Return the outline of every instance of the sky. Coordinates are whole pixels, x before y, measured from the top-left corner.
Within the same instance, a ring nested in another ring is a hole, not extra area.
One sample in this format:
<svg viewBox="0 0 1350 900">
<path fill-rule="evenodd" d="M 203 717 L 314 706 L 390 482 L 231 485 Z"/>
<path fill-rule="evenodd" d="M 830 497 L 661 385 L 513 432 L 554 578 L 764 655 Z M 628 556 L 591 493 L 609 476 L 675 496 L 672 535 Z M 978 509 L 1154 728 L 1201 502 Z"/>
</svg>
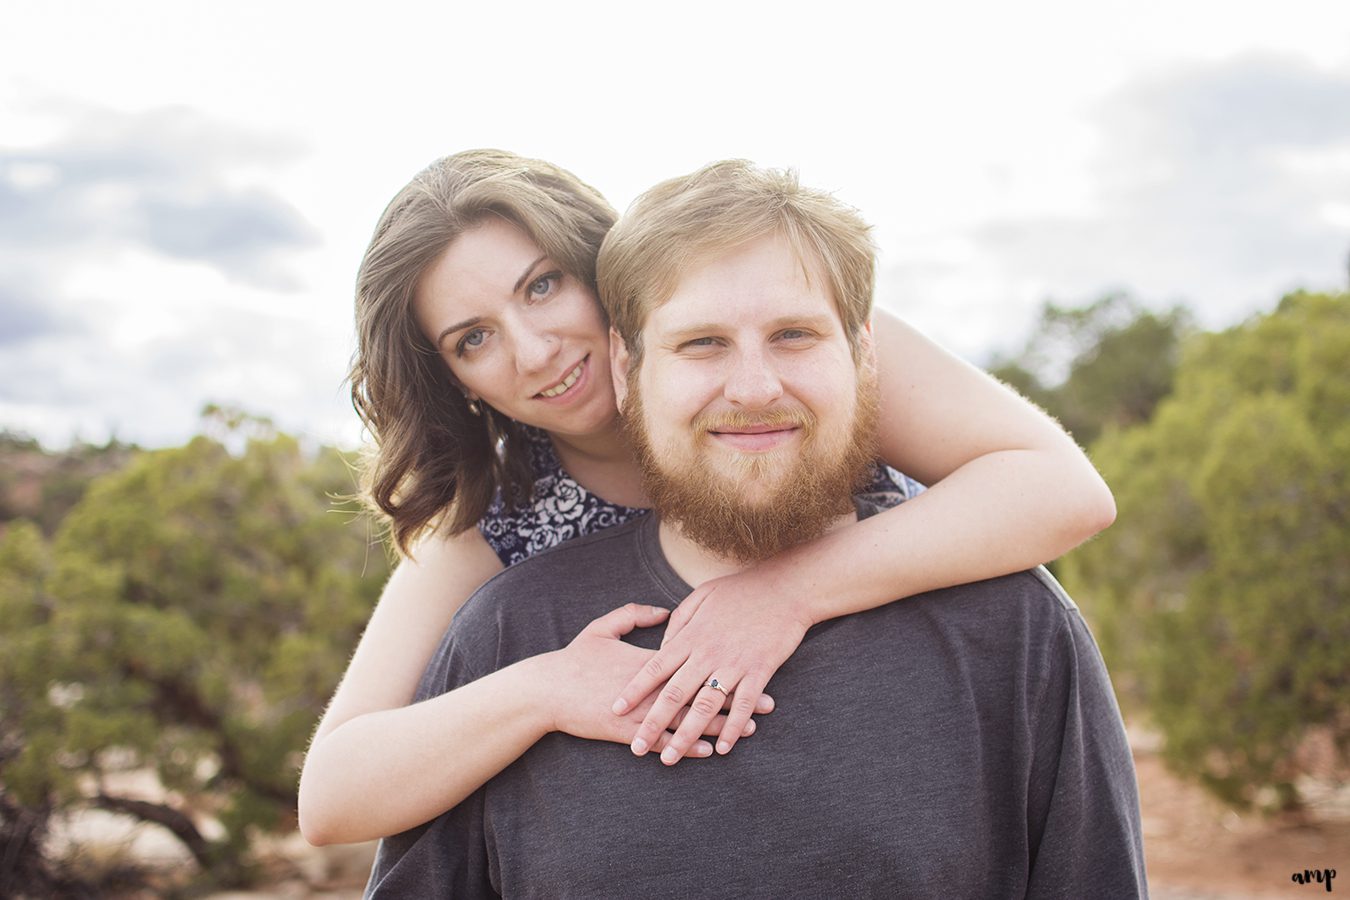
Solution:
<svg viewBox="0 0 1350 900">
<path fill-rule="evenodd" d="M 600 189 L 620 211 L 650 184 L 724 157 L 798 169 L 803 183 L 832 191 L 872 222 L 879 247 L 877 302 L 977 365 L 1020 347 L 1045 300 L 1076 306 L 1120 290 L 1157 309 L 1185 302 L 1207 328 L 1225 327 L 1272 306 L 1290 289 L 1345 289 L 1350 248 L 1350 4 L 1342 0 L 1114 2 L 791 3 L 421 3 L 141 2 L 8 4 L 0 47 L 0 428 L 32 434 L 50 446 L 114 438 L 154 446 L 177 444 L 196 431 L 204 403 L 236 405 L 314 440 L 353 446 L 363 437 L 343 383 L 352 350 L 352 280 L 384 203 L 433 158 L 471 147 L 498 147 L 560 163 Z"/>
</svg>

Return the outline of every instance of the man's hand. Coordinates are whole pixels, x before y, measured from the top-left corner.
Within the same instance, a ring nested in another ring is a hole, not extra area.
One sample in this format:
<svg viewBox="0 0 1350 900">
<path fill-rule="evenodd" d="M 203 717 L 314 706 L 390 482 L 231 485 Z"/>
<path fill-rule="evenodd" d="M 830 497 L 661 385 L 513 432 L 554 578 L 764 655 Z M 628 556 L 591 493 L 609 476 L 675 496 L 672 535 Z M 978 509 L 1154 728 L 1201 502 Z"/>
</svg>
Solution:
<svg viewBox="0 0 1350 900">
<path fill-rule="evenodd" d="M 755 712 L 770 712 L 774 701 L 762 692 L 775 672 L 795 652 L 811 623 L 786 599 L 775 596 L 768 579 L 750 572 L 710 580 L 691 593 L 672 614 L 661 650 L 649 658 L 624 689 L 611 710 L 635 711 L 651 704 L 631 744 L 634 754 L 642 755 L 652 749 L 660 749 L 662 761 L 670 766 L 679 761 L 699 735 L 714 733 L 714 723 L 729 698 L 707 684 L 714 677 L 730 696 L 730 710 L 719 733 L 717 753 L 729 753 Z M 665 738 L 667 728 L 675 728 L 674 737 Z M 664 683 L 655 700 L 651 701 L 652 693 Z M 687 707 L 688 711 L 680 720 L 680 711 Z"/>
<path fill-rule="evenodd" d="M 635 730 L 653 705 L 651 697 L 622 715 L 615 714 L 608 705 L 616 690 L 651 661 L 658 653 L 623 642 L 620 638 L 636 628 L 654 627 L 665 621 L 669 611 L 662 608 L 631 603 L 593 621 L 565 648 L 550 654 L 549 676 L 554 680 L 557 692 L 553 706 L 552 729 L 587 739 L 629 744 Z M 700 734 L 711 735 L 725 733 L 728 717 L 720 714 L 720 703 L 696 727 L 690 724 L 689 738 L 680 745 L 679 756 L 708 757 L 714 750 L 709 742 L 697 739 Z M 688 710 L 676 710 L 676 715 L 666 717 L 669 728 L 679 727 L 689 720 Z M 673 736 L 663 728 L 652 739 L 654 746 L 664 751 Z M 753 734 L 755 724 L 747 717 L 736 729 L 737 736 Z"/>
</svg>

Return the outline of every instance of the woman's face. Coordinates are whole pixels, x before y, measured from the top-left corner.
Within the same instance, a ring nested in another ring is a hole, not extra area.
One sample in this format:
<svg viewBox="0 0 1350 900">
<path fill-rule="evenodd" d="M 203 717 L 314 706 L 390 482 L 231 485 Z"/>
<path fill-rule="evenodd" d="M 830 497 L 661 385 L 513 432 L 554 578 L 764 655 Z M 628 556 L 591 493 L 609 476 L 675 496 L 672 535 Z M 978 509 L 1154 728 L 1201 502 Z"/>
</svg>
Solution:
<svg viewBox="0 0 1350 900">
<path fill-rule="evenodd" d="M 423 275 L 414 293 L 414 313 L 419 327 L 436 348 L 463 390 L 517 421 L 566 435 L 588 435 L 611 426 L 617 411 L 608 365 L 608 334 L 592 289 L 564 272 L 516 225 L 491 215 L 453 240 Z"/>
</svg>

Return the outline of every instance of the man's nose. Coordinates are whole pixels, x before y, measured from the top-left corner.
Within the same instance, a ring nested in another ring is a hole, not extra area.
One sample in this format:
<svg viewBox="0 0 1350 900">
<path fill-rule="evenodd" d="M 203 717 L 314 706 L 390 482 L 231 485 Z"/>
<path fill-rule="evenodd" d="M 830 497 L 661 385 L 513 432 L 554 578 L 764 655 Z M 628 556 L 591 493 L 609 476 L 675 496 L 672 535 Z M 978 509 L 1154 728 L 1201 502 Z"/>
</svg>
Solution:
<svg viewBox="0 0 1350 900">
<path fill-rule="evenodd" d="M 754 409 L 766 407 L 779 398 L 783 393 L 781 381 L 770 359 L 759 353 L 740 353 L 733 362 L 724 387 L 724 395 L 727 400 L 740 406 Z"/>
</svg>

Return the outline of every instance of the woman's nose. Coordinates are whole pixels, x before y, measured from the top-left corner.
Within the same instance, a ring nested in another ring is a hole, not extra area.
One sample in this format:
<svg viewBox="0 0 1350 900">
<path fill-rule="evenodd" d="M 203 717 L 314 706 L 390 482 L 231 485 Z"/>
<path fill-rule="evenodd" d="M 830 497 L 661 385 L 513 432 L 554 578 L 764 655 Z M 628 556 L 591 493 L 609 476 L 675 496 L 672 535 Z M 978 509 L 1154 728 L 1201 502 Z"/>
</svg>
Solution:
<svg viewBox="0 0 1350 900">
<path fill-rule="evenodd" d="M 547 370 L 558 353 L 561 343 L 557 335 L 550 331 L 525 328 L 517 332 L 515 343 L 516 367 L 521 374 L 535 374 Z"/>
</svg>

